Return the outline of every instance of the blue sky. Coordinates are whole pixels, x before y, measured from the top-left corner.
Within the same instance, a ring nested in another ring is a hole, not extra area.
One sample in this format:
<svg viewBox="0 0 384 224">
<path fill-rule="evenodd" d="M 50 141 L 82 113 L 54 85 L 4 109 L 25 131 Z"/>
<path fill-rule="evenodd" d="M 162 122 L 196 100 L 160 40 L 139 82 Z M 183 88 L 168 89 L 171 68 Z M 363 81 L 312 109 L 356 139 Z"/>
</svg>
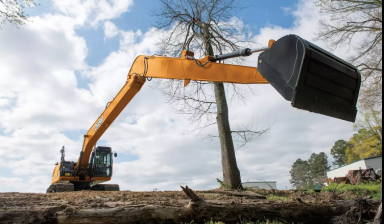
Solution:
<svg viewBox="0 0 384 224">
<path fill-rule="evenodd" d="M 157 20 L 150 15 L 158 6 L 158 0 L 40 0 L 40 6 L 28 11 L 34 20 L 18 29 L 8 26 L 0 32 L 0 43 L 4 43 L 0 56 L 0 108 L 0 176 L 0 191 L 24 191 L 44 192 L 50 183 L 53 164 L 60 159 L 60 149 L 65 144 L 68 160 L 77 160 L 82 144 L 82 137 L 125 82 L 132 63 L 138 54 L 155 54 L 159 50 L 157 43 L 158 34 L 148 32 Z M 177 114 L 171 105 L 165 103 L 166 98 L 149 84 L 145 85 L 141 91 L 120 115 L 99 141 L 99 145 L 109 146 L 119 154 L 115 161 L 113 182 L 121 185 L 123 190 L 176 190 L 181 185 L 188 185 L 195 189 L 209 189 L 217 187 L 216 179 L 222 176 L 220 146 L 217 142 L 203 140 L 192 134 L 182 134 L 192 127 L 187 118 Z M 256 116 L 259 127 L 274 125 L 270 132 L 236 152 L 243 181 L 263 179 L 277 181 L 279 188 L 284 189 L 289 183 L 289 169 L 297 158 L 308 159 L 312 153 L 328 152 L 336 140 L 349 138 L 353 133 L 352 124 L 292 108 L 270 85 L 255 85 L 250 87 L 255 94 L 247 92 L 247 105 L 230 104 L 229 108 L 231 125 L 247 123 Z M 242 0 L 245 8 L 235 16 L 254 32 L 252 37 L 264 45 L 270 39 L 276 39 L 289 34 L 295 34 L 312 41 L 321 14 L 311 0 L 276 0 L 272 1 Z M 116 35 L 108 36 L 104 28 L 107 23 L 116 27 Z M 47 185 L 24 187 L 37 180 Z M 348 52 L 339 50 L 336 54 L 344 59 L 348 56 Z M 110 10 L 100 6 L 104 2 L 110 3 Z M 322 41 L 315 43 L 322 47 L 327 47 Z M 20 46 L 28 47 L 27 51 Z M 254 61 L 256 56 L 249 59 Z"/>
<path fill-rule="evenodd" d="M 298 0 L 278 0 L 270 1 L 248 0 L 241 0 L 242 4 L 242 8 L 236 16 L 247 24 L 252 31 L 256 34 L 260 34 L 260 28 L 272 25 L 287 28 L 291 27 L 293 24 L 294 18 L 290 11 L 298 4 Z M 129 11 L 116 18 L 109 20 L 112 22 L 121 30 L 140 30 L 145 33 L 150 27 L 156 26 L 156 17 L 152 16 L 159 7 L 159 1 L 155 0 L 142 0 L 138 1 L 134 1 L 134 4 Z M 96 28 L 93 27 L 75 29 L 78 35 L 85 38 L 89 50 L 86 60 L 89 66 L 96 66 L 103 62 L 103 61 L 110 53 L 119 49 L 119 41 L 117 37 L 106 40 L 104 38 L 104 32 L 101 26 Z M 28 10 L 28 14 L 32 16 L 55 11 L 52 8 L 52 3 L 42 0 L 41 0 L 38 7 L 32 10 Z M 84 86 L 82 83 L 80 86 Z"/>
</svg>

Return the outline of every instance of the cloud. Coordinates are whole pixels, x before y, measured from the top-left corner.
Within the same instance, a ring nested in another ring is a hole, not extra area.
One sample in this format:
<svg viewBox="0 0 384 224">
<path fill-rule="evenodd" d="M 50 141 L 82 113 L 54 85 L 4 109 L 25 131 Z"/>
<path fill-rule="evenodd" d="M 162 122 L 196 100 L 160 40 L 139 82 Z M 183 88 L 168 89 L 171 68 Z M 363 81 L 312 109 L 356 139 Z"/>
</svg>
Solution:
<svg viewBox="0 0 384 224">
<path fill-rule="evenodd" d="M 107 21 L 104 23 L 104 27 L 105 39 L 112 38 L 118 35 L 119 33 L 119 32 L 116 26 L 112 22 L 108 21 Z"/>
<path fill-rule="evenodd" d="M 93 26 L 97 26 L 101 22 L 118 17 L 129 10 L 129 7 L 133 5 L 133 0 L 73 0 L 69 1 L 57 0 L 53 0 L 54 6 L 57 10 L 65 15 L 66 15 L 76 19 L 78 25 L 83 25 L 87 22 Z"/>
<path fill-rule="evenodd" d="M 292 14 L 290 13 L 294 10 L 290 7 L 281 7 L 281 8 L 284 12 L 286 14 Z"/>
<path fill-rule="evenodd" d="M 50 178 L 47 176 L 43 176 L 39 175 L 29 178 L 25 179 L 14 177 L 16 178 L 6 178 L 0 177 L 0 192 L 23 192 L 28 193 L 43 192 L 47 191 L 45 187 L 41 187 L 46 183 L 44 183 L 47 178 Z"/>
<path fill-rule="evenodd" d="M 78 156 L 81 149 L 81 139 L 71 140 L 62 133 L 68 130 L 88 129 L 90 124 L 98 114 L 91 92 L 78 87 L 77 73 L 88 69 L 85 59 L 88 51 L 85 40 L 74 32 L 78 24 L 75 18 L 58 14 L 45 14 L 41 16 L 30 18 L 33 22 L 25 24 L 20 30 L 8 25 L 0 34 L 0 40 L 2 44 L 0 67 L 1 71 L 0 86 L 0 118 L 0 129 L 5 135 L 0 135 L 0 156 L 3 160 L 5 166 L 11 170 L 9 174 L 22 178 L 24 185 L 18 185 L 17 191 L 28 191 L 28 181 L 38 176 L 43 176 L 41 180 L 48 186 L 54 165 L 58 160 L 59 151 L 63 145 L 67 145 L 67 156 L 74 158 Z M 46 186 L 30 189 L 44 193 Z"/>
<path fill-rule="evenodd" d="M 10 192 L 11 191 L 15 192 L 16 189 L 16 192 L 18 188 L 21 188 L 17 186 L 23 186 L 23 179 L 19 178 L 6 178 L 0 177 L 0 183 L 1 183 L 0 187 L 0 191 L 2 192 L 6 191 Z"/>
</svg>

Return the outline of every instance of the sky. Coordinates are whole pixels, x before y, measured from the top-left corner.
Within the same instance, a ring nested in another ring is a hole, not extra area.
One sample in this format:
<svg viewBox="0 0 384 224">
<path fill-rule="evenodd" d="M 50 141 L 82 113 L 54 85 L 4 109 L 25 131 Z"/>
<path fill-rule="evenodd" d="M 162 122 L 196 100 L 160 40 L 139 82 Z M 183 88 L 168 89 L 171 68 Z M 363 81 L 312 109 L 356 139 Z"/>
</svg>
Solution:
<svg viewBox="0 0 384 224">
<path fill-rule="evenodd" d="M 0 192 L 45 192 L 50 183 L 54 164 L 60 160 L 60 149 L 65 146 L 67 160 L 77 161 L 82 144 L 83 136 L 102 112 L 107 102 L 111 101 L 125 83 L 129 69 L 137 55 L 152 55 L 159 52 L 155 13 L 159 6 L 159 0 L 40 0 L 38 7 L 28 10 L 30 21 L 18 29 L 7 24 L 0 32 Z M 187 118 L 177 113 L 160 92 L 153 87 L 153 83 L 147 83 L 111 126 L 99 141 L 97 145 L 110 147 L 119 154 L 114 161 L 114 174 L 110 183 L 119 184 L 122 190 L 144 191 L 161 190 L 180 190 L 179 185 L 187 185 L 194 190 L 213 189 L 219 187 L 216 178 L 222 179 L 220 144 L 216 141 L 203 140 L 192 134 L 184 134 L 192 126 Z M 279 189 L 291 188 L 289 169 L 298 158 L 308 159 L 312 153 L 329 152 L 336 140 L 343 139 L 348 140 L 354 133 L 352 123 L 292 108 L 271 85 L 251 85 L 245 104 L 229 102 L 230 125 L 253 122 L 260 128 L 271 127 L 270 132 L 241 148 L 236 149 L 237 160 L 243 181 L 276 181 Z M 289 34 L 296 34 L 324 48 L 329 49 L 325 43 L 314 40 L 319 20 L 328 18 L 322 16 L 312 0 L 282 0 L 266 1 L 244 0 L 244 9 L 234 15 L 234 21 L 251 31 L 251 38 L 257 42 L 253 47 L 267 45 L 269 39 L 278 39 Z M 347 59 L 352 50 L 346 46 L 333 51 L 339 57 Z M 257 54 L 245 61 L 250 66 L 256 66 Z"/>
</svg>

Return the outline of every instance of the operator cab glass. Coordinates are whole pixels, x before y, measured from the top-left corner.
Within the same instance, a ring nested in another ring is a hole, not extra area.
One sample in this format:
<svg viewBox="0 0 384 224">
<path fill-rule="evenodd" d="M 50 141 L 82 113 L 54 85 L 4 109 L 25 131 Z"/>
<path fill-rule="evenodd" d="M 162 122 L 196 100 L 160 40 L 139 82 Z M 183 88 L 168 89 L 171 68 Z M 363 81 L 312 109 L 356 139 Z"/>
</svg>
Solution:
<svg viewBox="0 0 384 224">
<path fill-rule="evenodd" d="M 95 151 L 95 154 L 93 159 L 94 171 L 94 177 L 111 177 L 112 175 L 112 163 L 111 148 L 107 147 L 97 147 Z"/>
</svg>

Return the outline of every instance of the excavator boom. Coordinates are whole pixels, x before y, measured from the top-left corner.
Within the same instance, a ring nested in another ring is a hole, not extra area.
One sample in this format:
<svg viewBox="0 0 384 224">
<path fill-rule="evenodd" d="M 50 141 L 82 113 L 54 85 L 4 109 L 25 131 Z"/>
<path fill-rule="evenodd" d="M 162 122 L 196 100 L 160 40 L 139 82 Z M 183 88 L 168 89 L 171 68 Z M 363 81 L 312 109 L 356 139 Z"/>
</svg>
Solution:
<svg viewBox="0 0 384 224">
<path fill-rule="evenodd" d="M 79 161 L 82 167 L 87 167 L 90 153 L 96 143 L 103 134 L 126 106 L 140 90 L 147 78 L 171 79 L 204 81 L 230 83 L 251 84 L 268 84 L 268 81 L 259 73 L 255 67 L 251 67 L 214 63 L 209 63 L 201 67 L 196 64 L 201 65 L 209 61 L 203 59 L 198 61 L 186 58 L 188 52 L 184 52 L 183 56 L 179 58 L 147 56 L 141 56 L 137 57 L 132 66 L 128 76 L 127 82 L 114 99 L 110 102 L 105 110 L 89 130 L 85 138 L 83 149 Z"/>
</svg>

